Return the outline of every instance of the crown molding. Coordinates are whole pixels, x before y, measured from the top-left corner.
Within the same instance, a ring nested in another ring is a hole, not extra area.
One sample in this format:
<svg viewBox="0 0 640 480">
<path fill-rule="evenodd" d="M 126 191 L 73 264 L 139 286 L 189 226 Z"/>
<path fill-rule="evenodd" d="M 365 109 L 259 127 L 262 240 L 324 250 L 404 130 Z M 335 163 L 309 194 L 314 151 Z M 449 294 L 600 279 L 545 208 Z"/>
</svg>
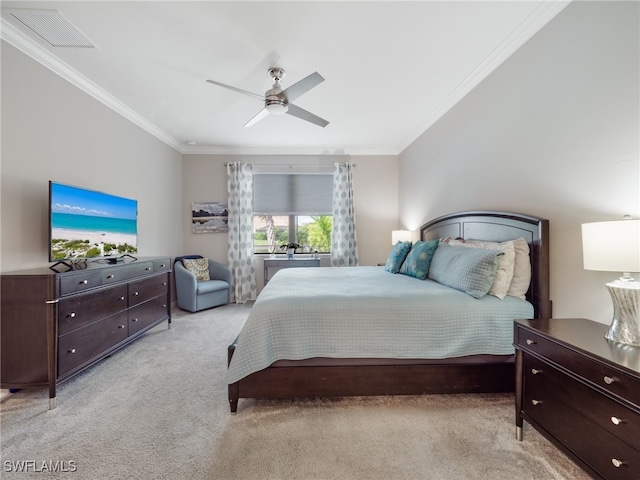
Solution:
<svg viewBox="0 0 640 480">
<path fill-rule="evenodd" d="M 133 123 L 179 152 L 183 153 L 184 147 L 181 143 L 104 90 L 80 73 L 63 62 L 41 45 L 14 26 L 2 17 L 0 25 L 0 38 L 24 53 L 69 82 L 116 112 Z"/>
<path fill-rule="evenodd" d="M 569 4 L 571 0 L 547 0 L 542 3 L 532 12 L 527 17 L 491 54 L 428 115 L 426 119 L 399 143 L 396 150 L 399 154 L 425 132 L 447 112 L 500 65 L 505 61 L 518 49 Z"/>
<path fill-rule="evenodd" d="M 394 149 L 374 149 L 352 148 L 324 148 L 319 147 L 313 148 L 296 148 L 263 147 L 249 148 L 245 147 L 184 145 L 182 154 L 205 155 L 311 155 L 315 156 L 332 155 L 371 156 L 397 156 L 398 152 Z"/>
</svg>

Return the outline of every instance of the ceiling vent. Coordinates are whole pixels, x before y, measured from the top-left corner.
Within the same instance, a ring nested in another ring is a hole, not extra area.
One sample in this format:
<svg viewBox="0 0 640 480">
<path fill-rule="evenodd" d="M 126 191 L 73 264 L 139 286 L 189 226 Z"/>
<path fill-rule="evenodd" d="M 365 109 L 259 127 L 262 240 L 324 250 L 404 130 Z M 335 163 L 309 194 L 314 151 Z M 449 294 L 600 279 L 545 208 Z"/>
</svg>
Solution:
<svg viewBox="0 0 640 480">
<path fill-rule="evenodd" d="M 7 12 L 14 20 L 34 33 L 53 47 L 64 48 L 96 48 L 96 45 L 92 42 L 56 10 L 50 10 L 8 9 Z"/>
</svg>

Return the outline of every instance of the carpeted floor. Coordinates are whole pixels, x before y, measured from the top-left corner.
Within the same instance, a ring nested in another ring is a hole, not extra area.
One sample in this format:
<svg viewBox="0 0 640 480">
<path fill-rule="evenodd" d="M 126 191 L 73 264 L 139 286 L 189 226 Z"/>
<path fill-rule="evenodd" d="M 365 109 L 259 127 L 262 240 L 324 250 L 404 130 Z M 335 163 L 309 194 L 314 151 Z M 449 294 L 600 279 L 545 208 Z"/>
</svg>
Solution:
<svg viewBox="0 0 640 480">
<path fill-rule="evenodd" d="M 175 311 L 171 330 L 163 323 L 133 344 L 59 387 L 57 408 L 49 411 L 46 390 L 27 390 L 3 395 L 1 406 L 1 478 L 146 479 L 293 479 L 389 480 L 396 479 L 579 480 L 590 478 L 526 423 L 524 442 L 515 441 L 513 396 L 509 394 L 411 396 L 279 401 L 240 400 L 238 415 L 230 416 L 224 374 L 226 367 L 226 346 L 236 337 L 251 306 L 229 305 L 196 314 Z"/>
</svg>

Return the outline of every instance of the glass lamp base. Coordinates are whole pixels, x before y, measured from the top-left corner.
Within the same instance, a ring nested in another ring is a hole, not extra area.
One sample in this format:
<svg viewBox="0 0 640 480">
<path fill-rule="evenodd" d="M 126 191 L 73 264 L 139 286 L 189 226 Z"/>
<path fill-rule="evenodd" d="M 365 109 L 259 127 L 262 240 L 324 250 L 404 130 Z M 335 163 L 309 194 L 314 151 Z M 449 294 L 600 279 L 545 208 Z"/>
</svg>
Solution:
<svg viewBox="0 0 640 480">
<path fill-rule="evenodd" d="M 606 285 L 612 299 L 614 310 L 613 320 L 611 325 L 605 336 L 608 340 L 628 345 L 640 346 L 640 282 L 634 281 L 629 281 L 617 280 Z"/>
</svg>

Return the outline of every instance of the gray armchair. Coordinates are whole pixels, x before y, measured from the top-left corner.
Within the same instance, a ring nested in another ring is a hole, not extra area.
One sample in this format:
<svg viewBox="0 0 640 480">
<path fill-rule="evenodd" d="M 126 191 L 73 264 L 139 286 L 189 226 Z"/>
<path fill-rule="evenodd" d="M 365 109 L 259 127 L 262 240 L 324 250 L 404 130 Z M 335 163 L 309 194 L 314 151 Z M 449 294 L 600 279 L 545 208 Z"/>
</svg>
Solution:
<svg viewBox="0 0 640 480">
<path fill-rule="evenodd" d="M 196 312 L 202 310 L 229 303 L 230 299 L 231 277 L 231 271 L 227 266 L 213 260 L 209 260 L 209 274 L 211 279 L 206 281 L 197 281 L 195 275 L 184 267 L 182 259 L 191 259 L 204 258 L 199 255 L 187 255 L 180 257 L 176 257 L 174 264 L 174 276 L 176 285 L 177 303 L 179 308 L 192 312 Z"/>
</svg>

